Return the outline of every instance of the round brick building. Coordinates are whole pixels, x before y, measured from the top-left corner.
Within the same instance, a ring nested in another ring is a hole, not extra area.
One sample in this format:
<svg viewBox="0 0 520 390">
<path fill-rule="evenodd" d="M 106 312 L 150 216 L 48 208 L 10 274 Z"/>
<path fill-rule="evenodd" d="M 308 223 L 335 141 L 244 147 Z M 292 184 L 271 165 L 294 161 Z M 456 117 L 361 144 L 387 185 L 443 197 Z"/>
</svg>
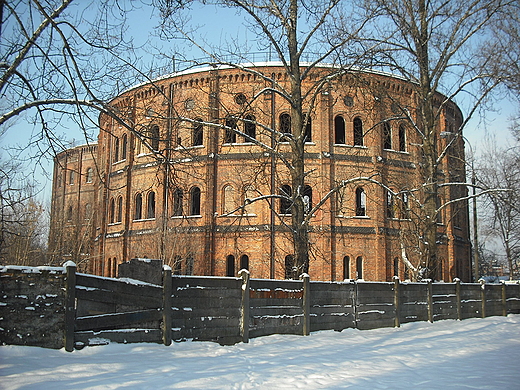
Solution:
<svg viewBox="0 0 520 390">
<path fill-rule="evenodd" d="M 102 113 L 99 119 L 100 132 L 97 145 L 81 146 L 62 152 L 55 159 L 50 246 L 52 253 L 61 259 L 72 258 L 86 271 L 105 276 L 116 276 L 118 264 L 134 258 L 161 259 L 179 274 L 235 276 L 241 268 L 249 269 L 253 278 L 292 278 L 292 247 L 289 229 L 291 208 L 284 199 L 268 195 L 292 193 L 290 175 L 284 160 L 290 157 L 290 146 L 283 137 L 274 137 L 271 128 L 286 133 L 291 131 L 290 109 L 281 95 L 272 92 L 272 86 L 288 84 L 287 75 L 279 63 L 264 63 L 243 68 L 221 67 L 199 68 L 170 75 L 131 88 L 109 102 L 114 114 Z M 413 84 L 401 78 L 378 72 L 354 72 L 333 78 L 313 96 L 313 104 L 307 115 L 305 154 L 306 183 L 304 193 L 310 209 L 341 183 L 350 182 L 333 194 L 312 214 L 309 237 L 311 248 L 309 273 L 313 280 L 341 280 L 352 278 L 379 281 L 390 280 L 395 275 L 405 279 L 420 260 L 413 241 L 419 239 L 414 232 L 416 189 L 421 187 L 421 140 L 406 116 L 415 117 L 417 104 Z M 438 242 L 439 280 L 450 280 L 455 277 L 470 281 L 470 246 L 467 202 L 461 201 L 440 208 L 438 219 Z M 463 140 L 459 138 L 440 165 L 441 181 L 465 183 Z M 462 123 L 462 114 L 455 104 L 449 102 L 441 112 L 438 141 L 440 149 L 449 141 L 444 135 L 453 133 Z M 318 66 L 306 78 L 302 87 L 311 92 L 331 67 Z M 462 185 L 441 188 L 439 204 L 464 196 L 467 190 Z"/>
</svg>

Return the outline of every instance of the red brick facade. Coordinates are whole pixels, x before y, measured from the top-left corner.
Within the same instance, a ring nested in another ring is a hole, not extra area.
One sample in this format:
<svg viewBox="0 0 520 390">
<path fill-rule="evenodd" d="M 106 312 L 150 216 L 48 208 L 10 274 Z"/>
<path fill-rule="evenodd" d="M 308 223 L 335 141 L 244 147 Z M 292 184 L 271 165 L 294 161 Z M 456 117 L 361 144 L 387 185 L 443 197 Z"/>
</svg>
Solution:
<svg viewBox="0 0 520 390">
<path fill-rule="evenodd" d="M 281 188 L 290 184 L 289 174 L 282 161 L 249 140 L 248 136 L 284 153 L 289 152 L 289 144 L 274 142 L 267 129 L 282 127 L 289 109 L 282 97 L 265 90 L 271 85 L 253 71 L 270 75 L 282 86 L 288 82 L 282 68 L 267 64 L 253 67 L 249 71 L 227 68 L 200 69 L 168 76 L 126 91 L 111 102 L 134 131 L 130 131 L 110 115 L 101 114 L 99 124 L 101 129 L 97 146 L 79 147 L 65 151 L 56 157 L 54 177 L 51 246 L 58 256 L 74 256 L 89 272 L 115 277 L 117 264 L 138 257 L 163 259 L 176 273 L 207 275 L 236 275 L 240 268 L 247 266 L 253 278 L 283 278 L 287 276 L 285 259 L 292 253 L 289 233 L 284 225 L 290 222 L 279 199 L 266 198 L 239 208 L 246 200 L 280 192 Z M 377 281 L 391 280 L 394 274 L 405 278 L 404 252 L 411 264 L 417 264 L 418 257 L 411 248 L 413 239 L 402 234 L 413 224 L 413 190 L 421 185 L 419 137 L 400 112 L 415 116 L 415 96 L 411 83 L 379 72 L 339 77 L 316 95 L 305 159 L 310 204 L 314 205 L 341 181 L 361 177 L 372 178 L 354 182 L 330 197 L 313 216 L 310 236 L 311 246 L 310 275 L 313 280 L 340 280 L 359 277 Z M 439 219 L 439 279 L 450 280 L 455 277 L 470 281 L 470 251 L 467 202 L 458 202 L 442 209 Z M 462 142 L 441 168 L 444 180 L 465 182 Z M 439 133 L 457 129 L 463 121 L 460 111 L 453 103 L 440 119 Z M 441 192 L 443 202 L 465 194 L 463 186 Z M 303 86 L 309 89 L 328 68 L 316 68 Z M 227 132 L 223 125 L 234 127 L 232 118 L 241 118 L 235 123 L 240 133 Z M 91 167 L 95 177 L 88 183 L 87 172 Z M 389 196 L 386 187 L 397 193 L 395 197 Z M 440 148 L 448 141 L 439 136 Z M 88 208 L 92 210 L 92 218 L 85 216 Z M 70 183 L 71 172 L 78 178 Z"/>
</svg>

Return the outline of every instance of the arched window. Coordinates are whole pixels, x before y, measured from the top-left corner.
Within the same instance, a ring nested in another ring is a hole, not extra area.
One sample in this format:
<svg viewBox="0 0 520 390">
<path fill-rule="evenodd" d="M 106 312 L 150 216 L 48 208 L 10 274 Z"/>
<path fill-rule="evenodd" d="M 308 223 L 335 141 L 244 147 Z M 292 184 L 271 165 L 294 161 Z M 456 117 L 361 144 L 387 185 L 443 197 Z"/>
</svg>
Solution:
<svg viewBox="0 0 520 390">
<path fill-rule="evenodd" d="M 285 258 L 285 279 L 296 279 L 297 270 L 295 265 L 294 256 L 292 255 L 287 255 Z"/>
<path fill-rule="evenodd" d="M 240 261 L 240 269 L 243 270 L 241 269 L 249 270 L 249 259 L 248 255 L 245 254 L 241 256 Z"/>
<path fill-rule="evenodd" d="M 356 216 L 366 216 L 366 195 L 364 190 L 361 186 L 356 189 Z"/>
<path fill-rule="evenodd" d="M 182 216 L 183 214 L 183 196 L 184 198 L 183 190 L 180 188 L 175 188 L 173 194 L 173 216 Z"/>
<path fill-rule="evenodd" d="M 354 145 L 357 146 L 362 146 L 364 145 L 363 124 L 361 118 L 357 117 L 355 117 L 353 121 L 353 133 Z"/>
<path fill-rule="evenodd" d="M 115 162 L 119 161 L 119 142 L 120 142 L 118 137 L 115 137 L 114 140 L 114 147 L 113 158 L 113 162 Z"/>
<path fill-rule="evenodd" d="M 363 279 L 363 260 L 361 256 L 358 256 L 356 260 L 356 279 Z"/>
<path fill-rule="evenodd" d="M 69 206 L 67 214 L 67 219 L 68 221 L 72 221 L 73 211 L 73 207 L 71 206 Z"/>
<path fill-rule="evenodd" d="M 255 198 L 257 194 L 256 195 L 256 190 L 254 186 L 249 184 L 244 186 L 243 193 L 244 197 L 243 198 L 244 210 L 244 214 L 252 214 L 253 208 L 249 202 L 247 201 Z"/>
<path fill-rule="evenodd" d="M 195 215 L 200 215 L 201 207 L 200 209 L 201 201 L 201 192 L 199 188 L 197 187 L 193 187 L 190 191 L 190 215 L 194 216 Z"/>
<path fill-rule="evenodd" d="M 350 257 L 348 256 L 344 256 L 343 261 L 343 279 L 350 279 Z"/>
<path fill-rule="evenodd" d="M 343 117 L 344 116 L 339 115 L 335 117 L 334 121 L 335 143 L 336 144 L 346 144 L 345 121 Z"/>
<path fill-rule="evenodd" d="M 146 218 L 150 219 L 155 218 L 155 209 L 156 204 L 155 193 L 154 191 L 150 191 L 147 196 L 147 214 Z"/>
<path fill-rule="evenodd" d="M 69 173 L 69 185 L 74 185 L 75 177 L 75 172 L 71 170 Z"/>
<path fill-rule="evenodd" d="M 123 200 L 122 196 L 119 196 L 117 200 L 117 209 L 116 222 L 122 222 L 122 216 L 123 204 Z"/>
<path fill-rule="evenodd" d="M 403 192 L 401 195 L 401 218 L 405 219 L 409 219 L 410 217 L 409 197 L 409 196 L 407 192 Z"/>
<path fill-rule="evenodd" d="M 138 220 L 142 219 L 142 195 L 141 193 L 137 193 L 135 197 L 135 205 L 134 216 L 134 220 Z"/>
<path fill-rule="evenodd" d="M 282 113 L 279 118 L 279 131 L 283 134 L 292 134 L 292 129 L 291 118 L 289 114 L 287 113 Z M 282 138 L 283 142 L 284 138 Z"/>
<path fill-rule="evenodd" d="M 404 125 L 402 123 L 399 127 L 399 135 L 398 133 L 399 139 L 399 151 L 404 152 L 406 151 L 406 129 Z"/>
<path fill-rule="evenodd" d="M 305 185 L 303 191 L 303 200 L 305 208 L 305 214 L 308 214 L 312 208 L 312 189 L 309 185 Z"/>
<path fill-rule="evenodd" d="M 153 125 L 150 130 L 150 141 L 149 141 L 153 151 L 158 151 L 159 149 L 159 145 L 160 135 L 159 126 L 155 125 Z"/>
<path fill-rule="evenodd" d="M 304 130 L 304 142 L 312 142 L 312 118 L 309 116 L 305 115 L 303 119 L 305 125 Z"/>
<path fill-rule="evenodd" d="M 125 134 L 124 133 L 121 139 L 121 159 L 124 160 L 127 158 L 127 146 L 128 144 L 127 139 L 127 135 Z"/>
<path fill-rule="evenodd" d="M 256 119 L 255 116 L 251 115 L 246 115 L 244 119 L 245 119 L 244 126 L 244 133 L 246 134 L 245 141 L 250 143 L 251 139 L 256 139 L 256 122 L 255 124 Z"/>
<path fill-rule="evenodd" d="M 226 276 L 231 277 L 235 276 L 235 257 L 232 255 L 228 255 L 226 259 Z"/>
<path fill-rule="evenodd" d="M 283 185 L 280 189 L 280 194 L 283 198 L 280 198 L 280 214 L 291 214 L 292 212 L 291 213 L 292 200 L 290 199 L 292 195 L 292 190 L 290 186 L 288 185 Z"/>
<path fill-rule="evenodd" d="M 236 135 L 237 123 L 236 119 L 229 117 L 227 117 L 225 123 L 226 128 L 225 129 L 225 136 L 224 143 L 228 144 L 232 143 L 236 143 Z"/>
<path fill-rule="evenodd" d="M 384 121 L 383 126 L 383 149 L 388 149 L 388 150 L 392 149 L 392 136 L 391 127 L 389 123 Z"/>
<path fill-rule="evenodd" d="M 235 191 L 232 185 L 226 185 L 223 190 L 223 199 L 222 210 L 223 214 L 226 214 L 231 212 L 236 209 L 235 195 Z"/>
<path fill-rule="evenodd" d="M 93 169 L 90 167 L 89 167 L 86 172 L 86 183 L 92 183 L 93 181 Z"/>
<path fill-rule="evenodd" d="M 395 257 L 393 261 L 393 270 L 394 276 L 399 277 L 399 258 L 397 257 Z"/>
<path fill-rule="evenodd" d="M 193 125 L 192 140 L 192 145 L 194 146 L 198 146 L 203 145 L 203 125 L 200 123 L 196 123 Z M 202 121 L 202 119 L 198 118 L 197 117 L 196 121 Z"/>
<path fill-rule="evenodd" d="M 115 203 L 114 198 L 112 198 L 110 199 L 109 208 L 109 223 L 111 223 L 111 224 L 115 222 Z"/>
</svg>

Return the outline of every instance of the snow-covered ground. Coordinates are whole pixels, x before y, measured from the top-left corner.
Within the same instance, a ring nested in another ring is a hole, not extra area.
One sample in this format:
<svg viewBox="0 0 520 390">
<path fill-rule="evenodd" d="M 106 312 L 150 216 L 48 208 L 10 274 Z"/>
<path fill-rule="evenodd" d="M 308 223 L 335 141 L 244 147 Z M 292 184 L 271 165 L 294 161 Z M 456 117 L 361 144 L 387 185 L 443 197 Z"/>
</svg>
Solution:
<svg viewBox="0 0 520 390">
<path fill-rule="evenodd" d="M 506 317 L 495 317 L 457 321 L 421 322 L 406 324 L 401 327 L 362 331 L 351 329 L 340 332 L 329 331 L 317 332 L 308 337 L 289 335 L 277 335 L 253 339 L 247 344 L 224 346 L 209 342 L 191 342 L 175 343 L 168 347 L 155 344 L 113 344 L 106 346 L 90 347 L 71 353 L 32 347 L 0 346 L 0 389 L 163 389 L 170 388 L 193 389 L 287 389 L 298 388 L 311 389 L 330 388 L 377 389 L 520 389 L 520 314 Z"/>
</svg>

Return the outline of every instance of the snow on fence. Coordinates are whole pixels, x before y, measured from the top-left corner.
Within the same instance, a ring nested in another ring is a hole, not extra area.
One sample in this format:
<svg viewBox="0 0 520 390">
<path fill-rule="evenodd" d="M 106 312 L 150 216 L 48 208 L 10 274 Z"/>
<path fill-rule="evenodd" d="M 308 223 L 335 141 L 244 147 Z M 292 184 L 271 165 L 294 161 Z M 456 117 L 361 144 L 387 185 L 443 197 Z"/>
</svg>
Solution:
<svg viewBox="0 0 520 390">
<path fill-rule="evenodd" d="M 120 343 L 151 342 L 168 344 L 187 339 L 216 341 L 222 344 L 246 342 L 251 338 L 280 333 L 308 335 L 312 331 L 352 328 L 365 329 L 398 326 L 402 323 L 417 321 L 431 321 L 513 314 L 520 314 L 520 284 L 491 285 L 470 283 L 436 283 L 380 282 L 349 281 L 341 282 L 312 282 L 306 274 L 299 280 L 270 280 L 250 279 L 248 271 L 242 270 L 239 277 L 172 276 L 169 267 L 164 268 L 162 286 L 129 279 L 114 279 L 77 273 L 74 263 L 67 263 L 62 267 L 0 267 L 1 292 L 0 303 L 0 343 L 60 348 L 64 347 L 68 351 L 88 345 L 103 344 L 111 341 Z"/>
</svg>

